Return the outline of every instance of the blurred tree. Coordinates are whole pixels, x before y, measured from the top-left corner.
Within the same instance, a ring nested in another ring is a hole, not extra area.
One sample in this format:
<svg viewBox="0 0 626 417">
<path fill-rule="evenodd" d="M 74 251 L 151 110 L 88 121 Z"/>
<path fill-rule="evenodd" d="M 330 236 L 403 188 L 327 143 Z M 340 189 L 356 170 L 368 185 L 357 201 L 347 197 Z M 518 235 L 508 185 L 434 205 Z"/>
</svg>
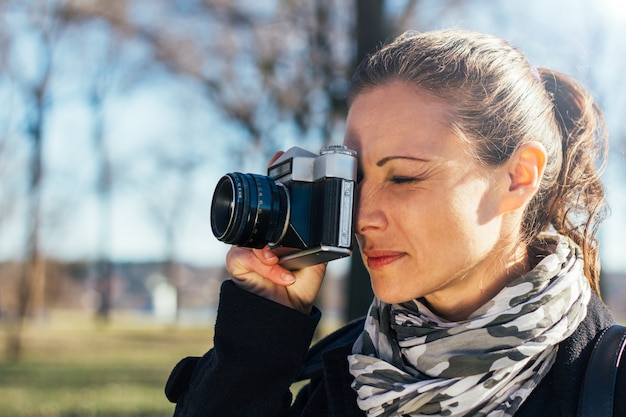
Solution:
<svg viewBox="0 0 626 417">
<path fill-rule="evenodd" d="M 107 94 L 111 88 L 111 62 L 115 62 L 117 46 L 116 38 L 99 49 L 104 55 L 94 67 L 94 71 L 88 78 L 89 83 L 86 93 L 88 105 L 92 112 L 92 138 L 97 172 L 96 187 L 96 193 L 99 199 L 98 207 L 100 212 L 98 220 L 99 224 L 96 266 L 96 289 L 100 296 L 99 304 L 95 315 L 103 324 L 108 322 L 112 305 L 112 279 L 113 269 L 111 255 L 112 207 L 111 201 L 112 197 L 114 176 L 113 168 L 105 130 L 104 102 Z"/>
<path fill-rule="evenodd" d="M 113 88 L 123 88 L 140 78 L 142 73 L 133 61 L 119 52 L 124 47 L 128 47 L 131 41 L 119 41 L 124 32 L 108 31 L 101 25 L 94 30 L 100 34 L 108 34 L 113 37 L 105 48 L 92 48 L 92 43 L 77 60 L 70 58 L 93 26 L 106 21 L 101 19 L 75 20 L 63 0 L 38 1 L 1 0 L 0 4 L 2 51 L 0 62 L 4 93 L 8 92 L 12 102 L 9 113 L 2 120 L 7 132 L 0 143 L 1 151 L 12 151 L 10 144 L 16 147 L 17 139 L 23 139 L 27 146 L 21 146 L 28 155 L 27 167 L 17 172 L 27 178 L 25 187 L 15 199 L 23 198 L 25 229 L 24 251 L 19 276 L 12 311 L 8 311 L 7 353 L 10 359 L 18 359 L 22 348 L 21 333 L 27 316 L 42 315 L 45 297 L 45 261 L 42 246 L 42 227 L 44 223 L 44 195 L 46 180 L 46 136 L 49 132 L 48 119 L 73 92 L 80 91 L 92 112 L 92 136 L 98 168 L 96 192 L 101 198 L 102 213 L 99 250 L 98 275 L 104 278 L 99 281 L 102 294 L 99 313 L 106 318 L 111 305 L 110 296 L 111 263 L 109 258 L 110 204 L 114 171 L 119 171 L 119 166 L 114 167 L 105 142 L 105 124 L 103 108 L 106 96 Z M 71 84 L 66 79 L 73 76 L 78 80 L 86 80 L 86 84 L 63 89 L 60 85 Z M 8 192 L 3 192 L 0 207 L 6 210 L 17 204 L 8 199 Z M 92 71 L 85 77 L 79 72 L 90 66 L 84 62 L 90 62 Z M 120 67 L 122 75 L 133 74 L 121 83 L 119 79 Z M 71 68 L 64 66 L 69 62 L 77 66 Z M 62 208 L 67 201 L 57 201 Z M 47 213 L 51 213 L 53 207 L 46 207 Z M 57 188 L 55 198 L 61 194 Z"/>
<path fill-rule="evenodd" d="M 73 1 L 68 3 L 69 14 L 87 19 L 97 16 L 105 19 L 121 32 L 132 34 L 152 46 L 155 59 L 175 74 L 188 77 L 203 87 L 207 96 L 230 122 L 238 124 L 245 136 L 244 140 L 231 144 L 231 151 L 244 167 L 251 157 L 257 162 L 260 155 L 266 160 L 278 149 L 283 148 L 285 129 L 301 138 L 300 142 L 310 147 L 319 147 L 331 141 L 341 141 L 346 113 L 345 99 L 350 75 L 357 63 L 391 36 L 398 33 L 414 11 L 418 1 L 409 1 L 390 14 L 384 0 L 366 0 L 317 2 L 305 0 L 295 1 L 279 0 L 263 4 L 231 2 L 219 0 L 191 1 L 118 1 L 113 5 L 95 2 Z M 353 257 L 348 294 L 348 319 L 364 314 L 372 297 L 369 281 L 359 255 Z"/>
<path fill-rule="evenodd" d="M 16 296 L 17 306 L 15 314 L 11 315 L 7 338 L 7 355 L 12 359 L 18 359 L 21 351 L 23 322 L 28 314 L 41 314 L 43 307 L 45 280 L 45 262 L 41 249 L 41 234 L 42 211 L 41 207 L 44 176 L 44 166 L 43 153 L 46 117 L 51 98 L 49 89 L 53 60 L 53 50 L 58 38 L 60 29 L 54 20 L 49 19 L 48 10 L 30 2 L 3 1 L 0 5 L 7 27 L 4 32 L 7 42 L 2 71 L 5 76 L 10 78 L 15 88 L 25 102 L 27 111 L 22 115 L 23 137 L 28 143 L 29 159 L 27 172 L 28 180 L 26 194 L 26 234 L 24 262 L 19 273 L 19 284 Z M 17 8 L 22 10 L 24 19 L 21 23 L 25 26 L 13 25 L 9 21 L 12 11 Z M 26 70 L 20 48 L 32 48 L 33 58 Z"/>
<path fill-rule="evenodd" d="M 228 119 L 238 124 L 247 137 L 246 147 L 241 143 L 233 144 L 232 151 L 244 159 L 249 155 L 267 155 L 281 145 L 281 132 L 286 126 L 299 134 L 303 142 L 316 142 L 320 145 L 337 135 L 336 125 L 342 125 L 346 79 L 354 60 L 350 30 L 352 15 L 350 4 L 342 2 L 280 1 L 263 6 L 253 3 L 237 3 L 209 0 L 202 2 L 117 1 L 118 8 L 94 2 L 72 2 L 68 5 L 73 14 L 89 17 L 96 15 L 106 18 L 119 30 L 130 31 L 153 47 L 155 58 L 176 74 L 191 78 L 203 86 L 207 95 Z"/>
<path fill-rule="evenodd" d="M 0 131 L 12 137 L 27 138 L 29 160 L 29 183 L 22 192 L 27 197 L 29 214 L 27 268 L 22 272 L 21 311 L 27 311 L 36 293 L 42 294 L 43 282 L 34 271 L 43 271 L 41 256 L 41 209 L 46 123 L 57 100 L 51 100 L 57 76 L 89 107 L 91 132 L 83 139 L 92 141 L 95 192 L 100 206 L 98 254 L 101 282 L 106 283 L 111 275 L 110 252 L 112 207 L 116 191 L 130 184 L 137 189 L 166 239 L 164 251 L 172 272 L 167 274 L 175 282 L 177 235 L 189 201 L 185 199 L 189 178 L 216 159 L 202 158 L 211 146 L 180 140 L 143 143 L 127 161 L 107 142 L 114 137 L 111 121 L 107 119 L 110 98 L 130 94 L 137 86 L 154 86 L 156 74 L 202 92 L 203 98 L 221 113 L 224 122 L 236 127 L 237 137 L 228 144 L 231 157 L 239 160 L 239 166 L 261 169 L 274 151 L 296 142 L 312 149 L 342 139 L 346 109 L 345 97 L 354 66 L 378 45 L 407 28 L 418 29 L 433 26 L 422 18 L 424 0 L 389 1 L 379 0 L 273 0 L 266 2 L 236 2 L 221 0 L 56 0 L 38 1 L 0 0 L 4 26 L 0 27 L 1 81 L 10 80 L 19 103 L 12 117 L 27 107 L 28 111 L 15 131 L 0 124 Z M 358 256 L 354 256 L 349 288 L 349 318 L 363 314 L 371 299 L 370 283 Z M 458 20 L 478 3 L 449 0 L 429 3 L 438 5 L 430 18 L 439 19 L 449 10 L 460 10 Z M 107 315 L 111 304 L 105 284 L 101 314 Z M 0 156 L 11 149 L 7 141 L 0 143 Z M 84 136 L 74 133 L 77 144 Z M 8 211 L 14 204 L 0 205 Z"/>
<path fill-rule="evenodd" d="M 106 107 L 108 98 L 123 91 L 127 94 L 140 78 L 139 74 L 145 71 L 146 61 L 133 59 L 129 56 L 127 49 L 132 48 L 132 40 L 127 39 L 127 33 L 110 30 L 102 19 L 75 19 L 68 9 L 63 9 L 60 16 L 69 28 L 67 36 L 72 44 L 78 43 L 86 50 L 81 50 L 80 58 L 89 58 L 83 66 L 86 76 L 81 77 L 82 87 L 79 94 L 84 95 L 84 100 L 91 112 L 91 137 L 93 149 L 95 176 L 95 193 L 98 200 L 98 237 L 95 270 L 96 281 L 95 286 L 100 297 L 95 317 L 103 324 L 107 324 L 113 305 L 112 283 L 114 270 L 112 256 L 113 205 L 112 200 L 117 180 L 124 176 L 124 161 L 114 160 L 109 142 L 112 138 L 107 133 L 107 118 Z M 84 48 L 96 44 L 98 48 Z"/>
</svg>

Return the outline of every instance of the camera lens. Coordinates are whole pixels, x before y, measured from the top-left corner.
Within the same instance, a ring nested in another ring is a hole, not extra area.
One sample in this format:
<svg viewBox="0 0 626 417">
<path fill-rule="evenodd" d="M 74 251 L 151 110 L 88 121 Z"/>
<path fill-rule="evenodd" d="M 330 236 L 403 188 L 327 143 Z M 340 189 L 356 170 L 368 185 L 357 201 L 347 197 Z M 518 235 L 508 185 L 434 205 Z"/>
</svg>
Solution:
<svg viewBox="0 0 626 417">
<path fill-rule="evenodd" d="M 289 199 L 286 188 L 268 177 L 254 174 L 230 173 L 222 177 L 218 182 L 213 197 L 211 209 L 211 224 L 213 233 L 219 240 L 229 244 L 248 247 L 261 248 L 270 243 L 278 243 L 283 236 L 288 225 L 289 215 Z"/>
</svg>

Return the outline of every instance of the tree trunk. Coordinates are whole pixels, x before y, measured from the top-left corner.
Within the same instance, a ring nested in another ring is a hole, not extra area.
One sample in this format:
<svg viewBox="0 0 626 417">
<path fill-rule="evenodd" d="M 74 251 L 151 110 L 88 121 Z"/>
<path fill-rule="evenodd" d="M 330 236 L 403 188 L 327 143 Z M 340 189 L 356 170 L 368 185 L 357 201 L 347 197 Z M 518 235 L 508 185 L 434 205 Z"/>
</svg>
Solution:
<svg viewBox="0 0 626 417">
<path fill-rule="evenodd" d="M 43 173 L 43 131 L 44 93 L 47 80 L 47 74 L 41 84 L 34 92 L 35 105 L 33 107 L 33 116 L 28 129 L 29 137 L 32 143 L 30 166 L 30 177 L 28 194 L 29 198 L 29 210 L 27 220 L 27 234 L 25 262 L 21 269 L 18 287 L 17 300 L 17 310 L 9 326 L 7 345 L 7 355 L 10 360 L 16 361 L 20 358 L 22 347 L 22 331 L 27 315 L 42 314 L 44 294 L 40 292 L 45 288 L 45 272 L 39 244 L 40 238 L 41 202 L 41 193 Z"/>
</svg>

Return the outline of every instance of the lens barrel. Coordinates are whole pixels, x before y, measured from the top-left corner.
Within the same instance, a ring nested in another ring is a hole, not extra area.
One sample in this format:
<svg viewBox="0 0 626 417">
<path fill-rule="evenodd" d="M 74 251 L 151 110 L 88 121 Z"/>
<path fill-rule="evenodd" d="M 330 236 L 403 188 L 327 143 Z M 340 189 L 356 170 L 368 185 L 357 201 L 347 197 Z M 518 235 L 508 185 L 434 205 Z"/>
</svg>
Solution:
<svg viewBox="0 0 626 417">
<path fill-rule="evenodd" d="M 282 238 L 288 225 L 290 205 L 287 190 L 282 184 L 277 183 L 269 177 L 255 174 L 230 173 L 225 175 L 219 180 L 214 193 L 211 208 L 211 224 L 213 233 L 217 239 L 226 243 L 246 247 L 261 248 L 270 243 L 278 243 Z"/>
</svg>

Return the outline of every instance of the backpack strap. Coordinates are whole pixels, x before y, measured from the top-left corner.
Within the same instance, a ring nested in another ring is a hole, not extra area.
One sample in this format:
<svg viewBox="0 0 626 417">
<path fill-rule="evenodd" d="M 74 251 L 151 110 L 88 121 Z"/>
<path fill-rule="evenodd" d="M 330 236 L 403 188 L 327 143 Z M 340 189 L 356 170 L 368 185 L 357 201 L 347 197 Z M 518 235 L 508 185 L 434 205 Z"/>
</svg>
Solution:
<svg viewBox="0 0 626 417">
<path fill-rule="evenodd" d="M 626 347 L 626 326 L 614 325 L 602 332 L 593 349 L 587 368 L 580 394 L 577 417 L 614 417 L 615 386 L 621 358 Z"/>
</svg>

